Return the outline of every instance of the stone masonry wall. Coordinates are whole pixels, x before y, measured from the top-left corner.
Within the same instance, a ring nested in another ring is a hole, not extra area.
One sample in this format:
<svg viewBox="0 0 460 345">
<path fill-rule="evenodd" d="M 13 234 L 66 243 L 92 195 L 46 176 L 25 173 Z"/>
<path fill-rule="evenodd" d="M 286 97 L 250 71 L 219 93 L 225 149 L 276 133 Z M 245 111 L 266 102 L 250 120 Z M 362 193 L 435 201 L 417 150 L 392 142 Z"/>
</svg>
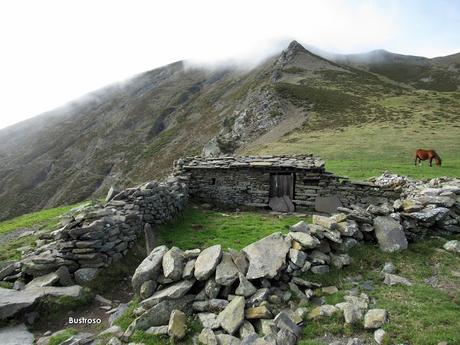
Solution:
<svg viewBox="0 0 460 345">
<path fill-rule="evenodd" d="M 146 223 L 155 224 L 165 223 L 171 220 L 186 207 L 188 196 L 187 185 L 175 177 L 164 182 L 149 182 L 138 187 L 127 189 L 114 196 L 106 205 L 92 208 L 66 220 L 62 228 L 53 232 L 46 240 L 46 244 L 38 248 L 22 260 L 22 273 L 34 276 L 41 276 L 61 268 L 75 274 L 76 280 L 83 280 L 88 275 L 95 275 L 98 268 L 107 266 L 123 257 L 134 243 Z"/>
</svg>

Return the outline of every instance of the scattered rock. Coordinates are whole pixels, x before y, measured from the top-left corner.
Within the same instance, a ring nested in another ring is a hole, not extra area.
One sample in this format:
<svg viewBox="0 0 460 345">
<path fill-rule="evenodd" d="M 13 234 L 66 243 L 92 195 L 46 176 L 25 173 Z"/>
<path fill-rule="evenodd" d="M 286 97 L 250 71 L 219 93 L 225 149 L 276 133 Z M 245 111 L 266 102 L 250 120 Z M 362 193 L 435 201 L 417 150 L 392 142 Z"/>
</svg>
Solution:
<svg viewBox="0 0 460 345">
<path fill-rule="evenodd" d="M 382 329 L 377 329 L 374 333 L 374 339 L 378 345 L 382 344 L 385 338 L 386 334 L 386 332 Z"/>
<path fill-rule="evenodd" d="M 460 241 L 456 240 L 453 240 L 446 242 L 443 247 L 446 250 L 452 252 L 460 253 Z"/>
<path fill-rule="evenodd" d="M 386 310 L 382 309 L 371 309 L 365 314 L 364 319 L 364 328 L 367 329 L 376 329 L 381 327 L 386 323 L 388 318 Z"/>
<path fill-rule="evenodd" d="M 412 283 L 406 278 L 394 274 L 386 273 L 384 276 L 384 284 L 392 286 L 395 285 L 399 285 L 412 286 Z"/>
</svg>

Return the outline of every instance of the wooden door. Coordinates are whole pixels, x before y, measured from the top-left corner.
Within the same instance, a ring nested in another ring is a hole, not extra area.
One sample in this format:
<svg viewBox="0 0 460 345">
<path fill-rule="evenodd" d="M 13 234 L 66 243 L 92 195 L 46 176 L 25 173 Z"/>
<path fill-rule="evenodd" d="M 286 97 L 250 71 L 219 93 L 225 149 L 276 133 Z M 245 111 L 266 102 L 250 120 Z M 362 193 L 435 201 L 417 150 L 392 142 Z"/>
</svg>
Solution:
<svg viewBox="0 0 460 345">
<path fill-rule="evenodd" d="M 270 174 L 270 197 L 279 197 L 288 196 L 292 201 L 294 198 L 294 173 L 285 173 L 281 174 Z"/>
</svg>

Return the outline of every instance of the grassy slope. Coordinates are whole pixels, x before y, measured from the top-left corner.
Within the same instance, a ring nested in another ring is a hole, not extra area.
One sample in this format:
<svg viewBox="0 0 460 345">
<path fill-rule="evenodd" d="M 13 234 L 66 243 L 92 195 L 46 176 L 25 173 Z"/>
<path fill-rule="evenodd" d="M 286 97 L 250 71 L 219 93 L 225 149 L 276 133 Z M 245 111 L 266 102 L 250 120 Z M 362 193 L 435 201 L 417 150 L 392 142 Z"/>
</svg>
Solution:
<svg viewBox="0 0 460 345">
<path fill-rule="evenodd" d="M 21 228 L 30 228 L 34 230 L 41 230 L 50 231 L 58 229 L 59 217 L 78 205 L 77 203 L 76 205 L 69 205 L 56 208 L 46 209 L 40 211 L 27 214 L 8 220 L 0 222 L 0 236 Z M 38 236 L 34 234 L 20 238 L 16 237 L 8 241 L 0 241 L 0 262 L 8 260 L 15 260 L 20 259 L 21 255 L 19 248 L 33 245 L 38 238 Z"/>
<path fill-rule="evenodd" d="M 303 79 L 298 75 L 292 76 L 287 73 L 281 83 L 275 85 L 276 90 L 299 107 L 313 106 L 305 123 L 296 130 L 275 141 L 247 149 L 244 153 L 261 154 L 280 154 L 312 152 L 326 160 L 328 170 L 355 179 L 365 178 L 378 175 L 386 170 L 419 178 L 430 178 L 440 176 L 460 176 L 460 92 L 442 92 L 411 89 L 403 85 L 399 85 L 374 75 L 351 69 L 351 73 L 328 71 L 318 73 L 314 76 L 305 75 Z M 439 168 L 429 168 L 426 163 L 421 167 L 414 167 L 413 156 L 417 148 L 435 148 L 443 159 L 443 166 Z"/>
<path fill-rule="evenodd" d="M 429 239 L 410 245 L 408 250 L 395 254 L 383 253 L 374 245 L 364 245 L 354 249 L 350 253 L 354 260 L 353 264 L 349 267 L 341 270 L 333 270 L 328 274 L 321 277 L 307 274 L 305 278 L 328 285 L 335 285 L 341 289 L 348 289 L 353 286 L 346 278 L 351 276 L 362 275 L 361 282 L 371 281 L 375 289 L 371 291 L 360 289 L 376 300 L 375 307 L 387 309 L 390 316 L 390 322 L 383 327 L 391 336 L 391 343 L 406 343 L 414 345 L 423 345 L 436 344 L 442 341 L 454 344 L 460 343 L 460 278 L 459 274 L 460 256 L 440 249 L 443 242 L 437 239 Z M 304 338 L 303 345 L 310 344 L 310 341 L 328 332 L 338 335 L 362 334 L 371 338 L 372 333 L 364 330 L 361 326 L 345 326 L 341 317 L 337 316 L 310 322 L 304 330 Z M 392 261 L 398 269 L 398 273 L 412 281 L 414 285 L 410 287 L 400 286 L 390 287 L 382 284 L 382 278 L 379 273 L 383 266 L 387 261 Z M 337 296 L 326 296 L 327 303 L 337 303 L 342 301 L 342 293 Z M 436 287 L 432 287 L 427 282 L 427 278 L 436 282 Z"/>
</svg>

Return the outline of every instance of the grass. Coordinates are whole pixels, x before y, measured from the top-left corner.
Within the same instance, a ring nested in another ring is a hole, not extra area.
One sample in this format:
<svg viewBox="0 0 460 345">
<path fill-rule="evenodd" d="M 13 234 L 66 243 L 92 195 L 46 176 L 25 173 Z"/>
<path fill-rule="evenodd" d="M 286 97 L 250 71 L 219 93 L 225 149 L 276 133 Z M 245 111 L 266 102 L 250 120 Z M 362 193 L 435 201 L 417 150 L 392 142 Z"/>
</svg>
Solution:
<svg viewBox="0 0 460 345">
<path fill-rule="evenodd" d="M 0 234 L 3 234 L 19 228 L 28 228 L 32 227 L 37 228 L 37 227 L 41 228 L 50 229 L 55 228 L 59 222 L 59 217 L 73 208 L 80 204 L 76 204 L 74 205 L 68 205 L 60 207 L 55 208 L 45 209 L 40 211 L 27 214 L 8 220 L 0 222 Z"/>
<path fill-rule="evenodd" d="M 34 230 L 39 230 L 50 231 L 58 229 L 59 225 L 59 217 L 74 208 L 82 204 L 81 202 L 80 204 L 68 205 L 56 208 L 46 209 L 36 212 L 27 214 L 8 220 L 0 222 L 0 236 L 21 228 L 31 228 Z M 16 237 L 2 243 L 0 241 L 0 262 L 8 260 L 16 260 L 21 258 L 21 254 L 20 249 L 23 247 L 33 247 L 38 236 L 34 234 L 20 238 Z"/>
<path fill-rule="evenodd" d="M 170 224 L 159 226 L 156 230 L 157 238 L 160 244 L 173 245 L 183 249 L 204 248 L 216 244 L 221 244 L 223 248 L 233 248 L 238 250 L 255 241 L 277 231 L 287 232 L 290 226 L 301 220 L 298 216 L 276 216 L 265 213 L 255 212 L 244 212 L 230 213 L 215 211 L 198 209 L 197 207 L 192 207 L 187 209 L 181 218 Z"/>
<path fill-rule="evenodd" d="M 363 179 L 379 175 L 385 171 L 396 173 L 422 179 L 443 176 L 460 177 L 460 127 L 447 126 L 433 130 L 427 130 L 420 124 L 411 128 L 395 128 L 395 126 L 377 124 L 363 128 L 356 126 L 347 127 L 340 130 L 328 129 L 316 131 L 310 135 L 303 132 L 292 133 L 280 140 L 252 150 L 249 152 L 260 154 L 268 153 L 273 154 L 300 153 L 312 152 L 325 160 L 327 170 L 342 176 L 347 176 L 353 179 Z M 413 156 L 416 149 L 421 148 L 435 148 L 443 160 L 442 167 L 429 167 L 428 162 L 423 162 L 421 166 L 415 166 Z"/>
<path fill-rule="evenodd" d="M 48 341 L 48 345 L 58 345 L 78 333 L 78 331 L 72 328 L 67 328 L 50 337 Z"/>
<path fill-rule="evenodd" d="M 454 344 L 460 343 L 460 278 L 452 274 L 460 265 L 460 259 L 458 255 L 441 250 L 443 242 L 437 239 L 428 239 L 410 245 L 409 249 L 403 252 L 391 254 L 382 252 L 375 246 L 368 244 L 353 249 L 350 253 L 354 260 L 352 265 L 341 270 L 332 270 L 329 274 L 322 276 L 306 274 L 304 278 L 327 285 L 335 285 L 341 289 L 348 289 L 353 287 L 347 277 L 361 275 L 361 281 L 371 281 L 374 287 L 373 291 L 361 290 L 376 300 L 375 308 L 385 308 L 390 314 L 390 322 L 384 326 L 391 339 L 391 343 L 409 343 L 413 345 L 422 345 L 435 344 L 442 341 Z M 342 316 L 336 315 L 330 318 L 325 318 L 315 321 L 309 321 L 304 329 L 304 338 L 308 340 L 329 333 L 337 336 L 357 334 L 371 337 L 371 332 L 365 330 L 360 326 L 352 326 L 345 325 Z M 398 269 L 398 273 L 414 282 L 412 287 L 400 286 L 389 287 L 383 284 L 379 272 L 386 261 L 392 261 Z M 332 304 L 337 303 L 342 294 L 326 296 L 327 302 Z M 438 286 L 434 287 L 427 284 L 425 280 L 436 276 Z"/>
</svg>

